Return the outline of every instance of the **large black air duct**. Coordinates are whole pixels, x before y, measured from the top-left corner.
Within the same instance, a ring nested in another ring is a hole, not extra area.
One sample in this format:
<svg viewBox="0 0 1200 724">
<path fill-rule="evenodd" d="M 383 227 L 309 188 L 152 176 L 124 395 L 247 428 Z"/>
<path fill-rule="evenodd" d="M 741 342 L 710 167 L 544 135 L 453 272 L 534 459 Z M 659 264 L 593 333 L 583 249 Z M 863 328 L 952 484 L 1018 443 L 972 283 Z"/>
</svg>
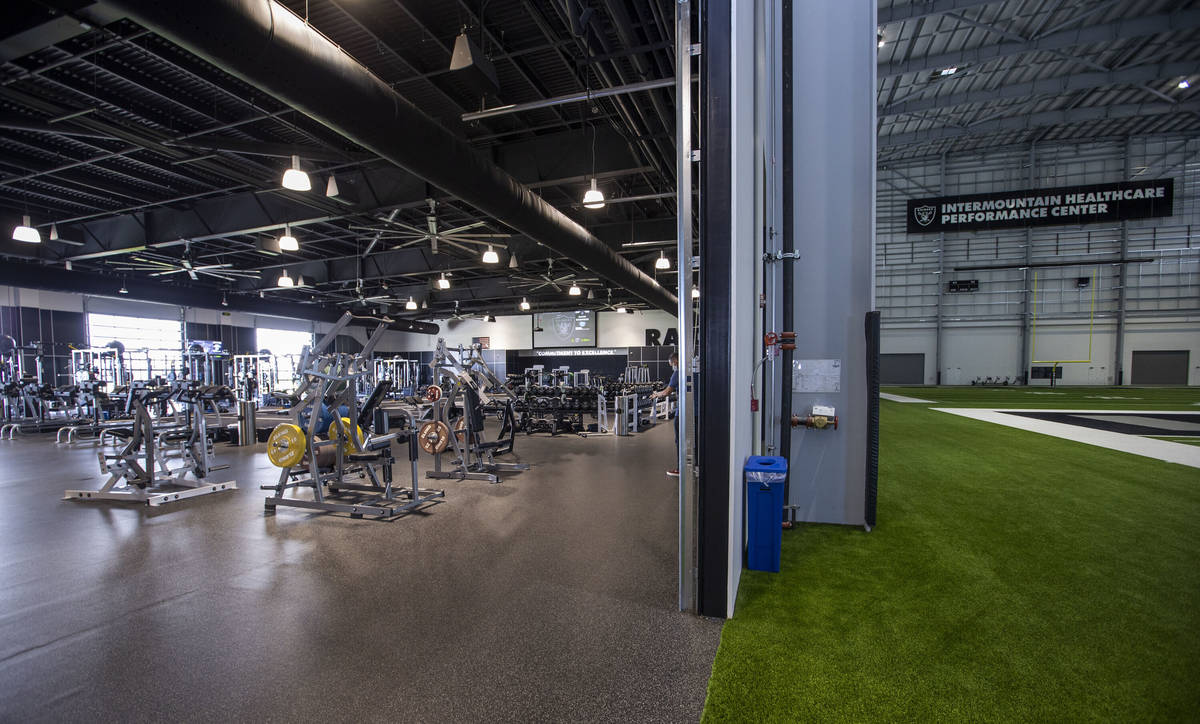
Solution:
<svg viewBox="0 0 1200 724">
<path fill-rule="evenodd" d="M 145 27 L 293 107 L 348 138 L 555 251 L 570 258 L 654 306 L 675 314 L 676 296 L 493 163 L 479 156 L 469 145 L 429 117 L 293 13 L 271 0 L 210 0 L 180 3 L 157 0 L 114 0 L 108 3 Z"/>
</svg>

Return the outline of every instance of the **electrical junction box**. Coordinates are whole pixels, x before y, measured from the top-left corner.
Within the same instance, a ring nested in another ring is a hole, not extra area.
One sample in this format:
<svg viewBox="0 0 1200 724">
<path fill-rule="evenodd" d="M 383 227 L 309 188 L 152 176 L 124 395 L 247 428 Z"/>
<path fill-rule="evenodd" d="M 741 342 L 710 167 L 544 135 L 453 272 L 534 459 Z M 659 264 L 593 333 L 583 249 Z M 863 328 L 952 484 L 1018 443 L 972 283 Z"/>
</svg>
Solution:
<svg viewBox="0 0 1200 724">
<path fill-rule="evenodd" d="M 811 409 L 811 416 L 816 416 L 835 417 L 835 408 L 830 406 L 817 405 L 813 405 Z"/>
</svg>

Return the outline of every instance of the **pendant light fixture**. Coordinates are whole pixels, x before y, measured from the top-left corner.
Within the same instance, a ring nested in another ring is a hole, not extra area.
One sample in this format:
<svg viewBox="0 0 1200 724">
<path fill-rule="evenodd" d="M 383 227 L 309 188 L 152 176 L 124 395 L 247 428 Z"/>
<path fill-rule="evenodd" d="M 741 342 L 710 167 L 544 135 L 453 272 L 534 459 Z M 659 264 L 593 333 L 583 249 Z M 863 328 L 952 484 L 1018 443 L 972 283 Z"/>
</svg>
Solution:
<svg viewBox="0 0 1200 724">
<path fill-rule="evenodd" d="M 56 224 L 52 223 L 49 234 L 49 238 L 51 241 L 55 241 L 59 240 L 59 236 Z"/>
<path fill-rule="evenodd" d="M 691 291 L 691 299 L 700 299 L 700 291 L 697 287 L 693 287 Z"/>
<path fill-rule="evenodd" d="M 587 296 L 588 301 L 589 300 L 594 300 L 595 298 L 594 290 L 590 289 L 589 290 Z"/>
<path fill-rule="evenodd" d="M 290 223 L 285 226 L 284 234 L 278 240 L 278 244 L 280 251 L 294 252 L 299 250 L 298 240 L 293 236 L 290 230 Z"/>
<path fill-rule="evenodd" d="M 580 288 L 577 284 L 573 283 L 569 289 L 569 295 L 574 296 L 578 296 L 582 293 Z"/>
<path fill-rule="evenodd" d="M 429 309 L 427 303 L 424 299 L 421 303 L 420 308 L 423 310 Z"/>
<path fill-rule="evenodd" d="M 440 277 L 436 282 L 437 288 L 443 290 L 449 289 L 451 285 L 450 281 L 443 272 Z"/>
<path fill-rule="evenodd" d="M 492 245 L 488 245 L 487 249 L 482 256 L 482 262 L 488 264 L 495 264 L 499 263 L 499 256 Z"/>
<path fill-rule="evenodd" d="M 284 269 L 277 280 L 277 287 L 290 288 L 294 286 L 294 281 L 289 277 L 286 269 Z"/>
<path fill-rule="evenodd" d="M 600 209 L 605 207 L 605 198 L 603 192 L 598 189 L 596 179 L 593 177 L 590 182 L 590 186 L 583 196 L 583 207 L 589 209 Z"/>
<path fill-rule="evenodd" d="M 530 304 L 525 297 L 523 298 L 519 306 L 522 311 L 528 311 L 530 308 Z"/>
<path fill-rule="evenodd" d="M 291 156 L 292 163 L 291 167 L 284 172 L 282 180 L 282 186 L 287 189 L 297 191 L 311 191 L 311 181 L 308 174 L 300 168 L 300 161 L 298 155 Z"/>
<path fill-rule="evenodd" d="M 604 194 L 598 189 L 595 174 L 595 156 L 596 134 L 594 125 L 591 126 L 592 136 L 592 171 L 589 188 L 585 193 L 582 200 L 583 208 L 592 209 L 602 209 L 605 205 L 605 201 Z"/>
<path fill-rule="evenodd" d="M 618 306 L 615 311 L 619 314 L 625 314 L 627 309 L 623 306 Z"/>
<path fill-rule="evenodd" d="M 123 282 L 121 287 L 118 291 L 118 293 L 123 294 L 128 294 L 128 291 L 126 287 L 124 282 Z"/>
<path fill-rule="evenodd" d="M 518 261 L 515 254 L 510 254 L 510 260 L 508 266 L 511 269 L 518 269 Z"/>
<path fill-rule="evenodd" d="M 40 233 L 36 228 L 32 227 L 31 223 L 30 216 L 24 214 L 21 225 L 15 227 L 12 236 L 12 240 L 29 243 L 39 243 L 42 241 Z"/>
<path fill-rule="evenodd" d="M 418 306 L 413 297 L 410 296 L 405 305 L 406 310 L 411 311 L 417 310 Z"/>
<path fill-rule="evenodd" d="M 660 255 L 659 259 L 655 263 L 655 268 L 661 270 L 666 270 L 671 268 L 670 262 L 665 256 L 664 252 L 660 251 Z"/>
</svg>

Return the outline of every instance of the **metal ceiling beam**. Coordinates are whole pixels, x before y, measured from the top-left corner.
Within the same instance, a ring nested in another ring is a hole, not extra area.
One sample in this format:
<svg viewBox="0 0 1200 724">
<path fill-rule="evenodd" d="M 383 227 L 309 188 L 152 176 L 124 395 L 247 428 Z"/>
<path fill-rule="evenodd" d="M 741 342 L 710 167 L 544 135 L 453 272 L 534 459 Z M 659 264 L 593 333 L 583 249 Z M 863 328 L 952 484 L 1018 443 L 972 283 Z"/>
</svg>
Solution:
<svg viewBox="0 0 1200 724">
<path fill-rule="evenodd" d="M 464 121 L 472 121 L 572 103 L 589 101 L 600 98 L 675 86 L 675 78 L 665 78 L 638 82 L 625 85 L 573 93 L 524 103 L 510 104 L 463 114 L 460 118 Z"/>
<path fill-rule="evenodd" d="M 1134 85 L 1194 73 L 1199 65 L 1196 61 L 1179 62 L 1137 66 L 1105 72 L 1080 73 L 1000 86 L 896 103 L 880 108 L 879 117 L 891 116 L 979 103 L 989 103 L 997 100 L 1059 94 L 1073 91 L 1121 85 Z"/>
<path fill-rule="evenodd" d="M 220 0 L 198 4 L 163 3 L 158 0 L 116 0 L 110 4 L 126 12 L 134 20 L 237 77 L 269 93 L 366 148 L 390 160 L 485 213 L 573 259 L 662 309 L 674 310 L 676 296 L 495 165 L 481 158 L 467 143 L 431 119 L 293 13 L 269 0 Z M 256 48 L 255 54 L 246 54 L 245 48 Z"/>
<path fill-rule="evenodd" d="M 105 296 L 116 296 L 119 287 L 125 286 L 126 292 L 121 298 L 138 299 L 154 302 L 212 309 L 224 309 L 248 313 L 329 322 L 336 322 L 345 311 L 322 305 L 305 303 L 290 299 L 273 301 L 242 294 L 230 294 L 225 298 L 221 289 L 168 284 L 148 279 L 128 278 L 77 271 L 72 272 L 43 265 L 14 262 L 0 263 L 0 284 L 36 289 Z M 407 319 L 398 319 L 388 327 L 396 330 L 437 335 L 439 325 Z M 363 321 L 373 327 L 378 321 Z"/>
<path fill-rule="evenodd" d="M 984 121 L 966 128 L 946 127 L 922 131 L 878 136 L 879 148 L 933 142 L 946 139 L 1012 130 L 1026 130 L 1091 121 L 1153 116 L 1171 113 L 1200 113 L 1200 99 L 1176 104 L 1157 103 L 1088 107 L 1028 114 Z"/>
<path fill-rule="evenodd" d="M 878 22 L 881 26 L 970 8 L 978 6 L 996 3 L 1003 0 L 933 0 L 928 2 L 920 0 L 913 0 L 906 4 L 896 5 L 878 10 Z"/>
<path fill-rule="evenodd" d="M 946 53 L 919 57 L 900 62 L 879 64 L 878 75 L 880 79 L 912 72 L 918 72 L 950 67 L 959 67 L 1032 52 L 1058 49 L 1103 42 L 1112 42 L 1134 38 L 1195 29 L 1200 27 L 1200 8 L 1164 14 L 1130 18 L 1049 34 L 1023 42 L 1012 41 Z"/>
</svg>

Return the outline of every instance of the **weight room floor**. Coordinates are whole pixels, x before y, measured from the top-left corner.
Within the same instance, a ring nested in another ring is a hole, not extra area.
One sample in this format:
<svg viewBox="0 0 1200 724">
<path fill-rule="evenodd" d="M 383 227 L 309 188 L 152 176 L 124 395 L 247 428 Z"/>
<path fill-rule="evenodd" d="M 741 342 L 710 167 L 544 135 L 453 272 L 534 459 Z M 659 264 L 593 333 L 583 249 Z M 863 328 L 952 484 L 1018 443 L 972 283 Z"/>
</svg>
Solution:
<svg viewBox="0 0 1200 724">
<path fill-rule="evenodd" d="M 292 719 L 596 721 L 696 721 L 701 711 L 721 624 L 675 611 L 677 480 L 663 474 L 673 450 L 670 427 L 663 425 L 629 439 L 518 437 L 517 452 L 535 467 L 495 485 L 472 481 L 426 481 L 425 486 L 446 488 L 446 500 L 422 512 L 385 523 L 285 508 L 265 516 L 260 485 L 278 477 L 262 452 L 217 445 L 218 462 L 233 465 L 213 479 L 236 479 L 240 488 L 150 510 L 144 506 L 62 501 L 64 488 L 100 486 L 94 448 L 60 448 L 49 434 L 0 443 L 0 673 L 0 720 L 205 720 Z"/>
</svg>

